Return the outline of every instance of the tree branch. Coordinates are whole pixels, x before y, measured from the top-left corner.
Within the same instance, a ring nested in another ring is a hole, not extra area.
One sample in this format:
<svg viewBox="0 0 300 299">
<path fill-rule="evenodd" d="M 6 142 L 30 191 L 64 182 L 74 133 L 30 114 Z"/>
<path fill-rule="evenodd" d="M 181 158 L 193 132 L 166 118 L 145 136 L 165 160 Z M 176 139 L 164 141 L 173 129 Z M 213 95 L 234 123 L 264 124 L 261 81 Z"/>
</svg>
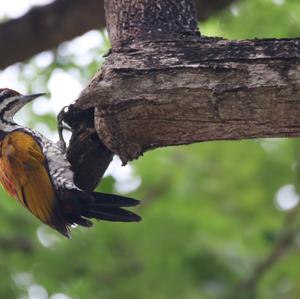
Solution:
<svg viewBox="0 0 300 299">
<path fill-rule="evenodd" d="M 140 156 L 146 150 L 164 146 L 186 144 L 202 141 L 215 140 L 232 140 L 250 138 L 300 136 L 300 40 L 278 40 L 274 39 L 263 40 L 230 41 L 221 39 L 201 38 L 195 35 L 179 39 L 140 41 L 129 45 L 120 52 L 113 52 L 107 59 L 105 64 L 82 94 L 75 106 L 83 109 L 95 107 L 95 127 L 103 143 L 113 152 L 119 155 L 124 163 Z"/>
<path fill-rule="evenodd" d="M 170 15 L 164 7 L 164 1 L 136 0 L 141 4 L 130 8 L 127 0 L 115 0 L 106 4 L 110 36 L 113 40 L 113 48 L 101 70 L 95 75 L 88 87 L 83 90 L 77 102 L 71 106 L 65 120 L 76 118 L 87 109 L 93 113 L 88 114 L 91 127 L 96 130 L 101 142 L 109 149 L 101 152 L 102 165 L 108 165 L 113 153 L 119 155 L 124 164 L 138 157 L 148 150 L 164 146 L 186 144 L 202 141 L 215 140 L 235 140 L 249 138 L 300 136 L 300 39 L 282 39 L 231 41 L 218 38 L 204 38 L 195 32 L 194 11 L 191 0 L 181 1 L 181 5 L 186 5 L 186 9 L 176 5 L 172 6 L 174 19 L 170 21 Z M 128 18 L 120 16 L 119 10 L 134 15 L 142 16 L 140 25 L 137 19 L 128 25 Z M 81 140 L 73 137 L 68 151 L 78 147 Z M 84 173 L 87 164 L 83 162 L 77 169 L 78 173 Z M 149 34 L 147 19 L 154 25 L 154 30 Z M 172 34 L 169 29 L 177 26 L 178 20 L 184 20 Z M 102 174 L 106 169 L 100 168 L 94 171 Z M 70 124 L 76 137 L 78 129 Z M 77 165 L 77 160 L 73 157 L 70 163 Z M 93 181 L 93 177 L 87 173 L 87 180 Z M 128 33 L 124 32 L 124 28 L 129 28 Z M 166 21 L 172 23 L 165 27 Z M 159 15 L 159 22 L 154 21 Z M 167 0 L 172 4 L 174 0 Z"/>
<path fill-rule="evenodd" d="M 89 30 L 105 26 L 105 21 L 103 5 L 103 1 L 97 0 L 91 0 L 87 1 L 81 0 L 58 0 L 48 5 L 33 8 L 25 15 L 17 19 L 10 20 L 0 25 L 0 41 L 6 41 L 1 43 L 0 52 L 0 69 L 16 62 L 25 60 L 42 51 L 56 47 L 62 42 L 68 40 L 84 33 Z"/>
<path fill-rule="evenodd" d="M 72 129 L 72 135 L 67 152 L 67 157 L 71 164 L 75 175 L 74 179 L 77 186 L 84 190 L 93 191 L 98 184 L 109 165 L 113 157 L 113 153 L 108 149 L 104 145 L 99 138 L 94 127 L 94 110 L 93 108 L 85 110 L 78 109 L 73 105 L 71 105 L 67 114 L 65 114 L 64 120 Z"/>
<path fill-rule="evenodd" d="M 91 30 L 105 27 L 104 4 L 104 0 L 91 0 L 87 1 L 83 0 L 58 0 L 48 5 L 40 7 L 35 7 L 23 16 L 17 19 L 10 20 L 4 23 L 0 24 L 0 40 L 5 42 L 1 43 L 0 52 L 0 69 L 4 68 L 16 62 L 23 61 L 42 51 L 57 47 L 62 42 L 73 38 Z M 197 7 L 198 19 L 202 21 L 225 7 L 235 0 L 196 0 Z"/>
</svg>

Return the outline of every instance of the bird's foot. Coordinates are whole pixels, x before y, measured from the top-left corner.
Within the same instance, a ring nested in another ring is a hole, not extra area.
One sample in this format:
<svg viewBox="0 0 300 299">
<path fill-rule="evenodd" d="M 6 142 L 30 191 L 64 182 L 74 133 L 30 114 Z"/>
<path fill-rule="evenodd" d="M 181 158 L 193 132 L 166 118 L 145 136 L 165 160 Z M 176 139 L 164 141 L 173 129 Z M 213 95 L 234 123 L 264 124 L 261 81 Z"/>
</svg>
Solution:
<svg viewBox="0 0 300 299">
<path fill-rule="evenodd" d="M 62 108 L 62 109 L 59 113 L 57 117 L 57 127 L 59 138 L 59 142 L 58 140 L 57 144 L 61 149 L 64 152 L 66 152 L 66 143 L 63 136 L 63 130 L 65 129 L 71 131 L 70 127 L 67 126 L 63 124 L 65 113 L 66 115 L 66 108 L 67 110 L 68 106 L 66 106 Z"/>
</svg>

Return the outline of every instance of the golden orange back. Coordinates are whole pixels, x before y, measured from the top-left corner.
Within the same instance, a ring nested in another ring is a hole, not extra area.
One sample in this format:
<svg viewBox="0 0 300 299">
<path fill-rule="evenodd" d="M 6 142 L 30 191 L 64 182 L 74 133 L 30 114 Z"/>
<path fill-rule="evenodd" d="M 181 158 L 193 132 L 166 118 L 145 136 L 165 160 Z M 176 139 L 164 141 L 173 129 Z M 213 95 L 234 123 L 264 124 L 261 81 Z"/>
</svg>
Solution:
<svg viewBox="0 0 300 299">
<path fill-rule="evenodd" d="M 1 144 L 0 171 L 0 182 L 10 195 L 14 197 L 35 216 L 45 223 L 51 226 L 57 201 L 53 187 L 46 166 L 46 159 L 39 145 L 31 135 L 21 131 L 15 131 L 5 136 Z"/>
</svg>

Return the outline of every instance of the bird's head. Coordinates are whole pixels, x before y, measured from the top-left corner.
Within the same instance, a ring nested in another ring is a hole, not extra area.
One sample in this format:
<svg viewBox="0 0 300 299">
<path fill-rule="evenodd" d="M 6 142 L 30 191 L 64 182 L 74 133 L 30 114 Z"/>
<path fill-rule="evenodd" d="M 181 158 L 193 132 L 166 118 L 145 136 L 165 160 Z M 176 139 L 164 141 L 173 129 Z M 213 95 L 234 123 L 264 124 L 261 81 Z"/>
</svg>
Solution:
<svg viewBox="0 0 300 299">
<path fill-rule="evenodd" d="M 7 88 L 2 88 L 4 89 L 0 89 L 0 129 L 4 130 L 4 131 L 10 126 L 16 125 L 15 124 L 13 120 L 14 115 L 25 105 L 34 99 L 44 94 L 41 93 L 37 94 L 26 95 L 22 95 L 18 92 L 14 90 Z"/>
</svg>

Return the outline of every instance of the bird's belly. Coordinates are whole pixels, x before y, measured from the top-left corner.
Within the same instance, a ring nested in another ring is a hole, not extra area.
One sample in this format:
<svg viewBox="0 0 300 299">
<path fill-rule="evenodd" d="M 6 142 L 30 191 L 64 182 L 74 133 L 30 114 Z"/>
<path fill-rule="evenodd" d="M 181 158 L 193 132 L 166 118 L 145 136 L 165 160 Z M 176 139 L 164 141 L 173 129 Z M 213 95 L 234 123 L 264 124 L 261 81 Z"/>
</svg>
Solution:
<svg viewBox="0 0 300 299">
<path fill-rule="evenodd" d="M 43 147 L 44 153 L 46 157 L 48 165 L 51 178 L 56 188 L 78 189 L 74 182 L 73 173 L 71 169 L 71 166 L 64 153 L 54 144 L 50 144 Z"/>
</svg>

